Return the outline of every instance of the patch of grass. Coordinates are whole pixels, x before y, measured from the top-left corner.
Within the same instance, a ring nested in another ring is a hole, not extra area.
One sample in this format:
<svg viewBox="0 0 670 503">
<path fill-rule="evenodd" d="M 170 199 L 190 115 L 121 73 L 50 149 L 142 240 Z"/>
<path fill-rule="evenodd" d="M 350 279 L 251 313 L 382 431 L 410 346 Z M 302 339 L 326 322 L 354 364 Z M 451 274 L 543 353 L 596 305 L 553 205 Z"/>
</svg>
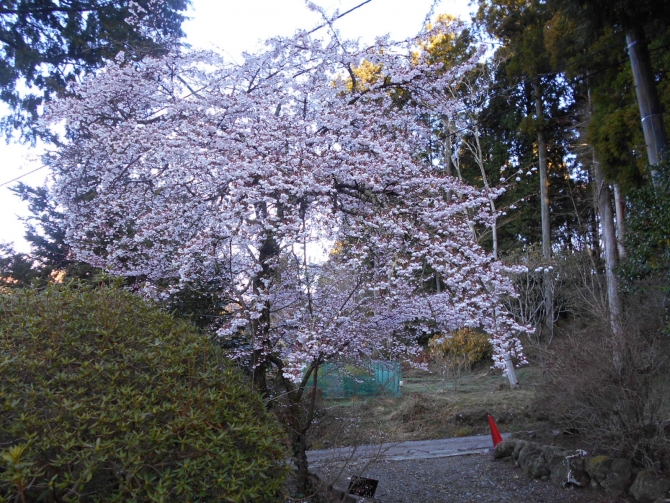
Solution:
<svg viewBox="0 0 670 503">
<path fill-rule="evenodd" d="M 516 372 L 521 385 L 516 389 L 510 389 L 507 379 L 496 372 L 485 369 L 480 369 L 462 377 L 457 391 L 453 391 L 453 383 L 434 373 L 416 370 L 403 371 L 403 395 L 397 398 L 379 397 L 323 401 L 319 422 L 314 429 L 311 439 L 313 449 L 369 444 L 381 441 L 388 442 L 456 437 L 490 433 L 486 414 L 492 414 L 502 432 L 520 431 L 534 429 L 544 426 L 543 418 L 532 409 L 531 405 L 536 395 L 536 387 L 542 384 L 541 370 L 536 367 L 525 367 Z"/>
<path fill-rule="evenodd" d="M 456 437 L 465 437 L 470 436 L 474 434 L 474 430 L 470 427 L 469 426 L 465 426 L 465 427 L 458 428 L 454 433 L 455 438 Z"/>
</svg>

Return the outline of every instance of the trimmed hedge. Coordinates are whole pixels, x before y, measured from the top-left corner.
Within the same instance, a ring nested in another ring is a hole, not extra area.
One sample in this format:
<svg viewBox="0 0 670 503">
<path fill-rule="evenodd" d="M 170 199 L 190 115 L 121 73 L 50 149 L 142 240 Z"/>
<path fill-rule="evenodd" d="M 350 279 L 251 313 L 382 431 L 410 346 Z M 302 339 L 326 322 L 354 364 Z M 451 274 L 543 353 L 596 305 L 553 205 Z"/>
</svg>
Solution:
<svg viewBox="0 0 670 503">
<path fill-rule="evenodd" d="M 73 284 L 40 291 L 29 289 L 0 294 L 0 501 L 98 501 L 102 502 L 191 501 L 267 502 L 281 500 L 286 454 L 281 442 L 281 433 L 262 403 L 215 345 L 184 322 L 176 320 L 129 293 L 113 287 L 91 288 Z"/>
</svg>

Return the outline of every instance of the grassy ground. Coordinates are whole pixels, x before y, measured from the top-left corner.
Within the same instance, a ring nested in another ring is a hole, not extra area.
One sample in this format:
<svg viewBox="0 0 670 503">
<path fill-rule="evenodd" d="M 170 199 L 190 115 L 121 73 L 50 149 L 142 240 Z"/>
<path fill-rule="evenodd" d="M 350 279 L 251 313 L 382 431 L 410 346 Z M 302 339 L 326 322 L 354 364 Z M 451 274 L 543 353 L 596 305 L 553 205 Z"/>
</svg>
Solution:
<svg viewBox="0 0 670 503">
<path fill-rule="evenodd" d="M 312 431 L 311 448 L 315 449 L 392 441 L 418 440 L 464 436 L 490 433 L 486 414 L 491 414 L 495 419 L 501 431 L 517 431 L 543 427 L 545 418 L 531 409 L 536 387 L 541 384 L 542 378 L 539 368 L 530 366 L 518 370 L 519 387 L 512 391 L 506 378 L 486 368 L 476 370 L 462 377 L 454 390 L 454 382 L 440 377 L 436 371 L 429 372 L 413 369 L 403 369 L 403 395 L 397 398 L 379 397 L 338 400 L 322 400 L 317 423 Z"/>
</svg>

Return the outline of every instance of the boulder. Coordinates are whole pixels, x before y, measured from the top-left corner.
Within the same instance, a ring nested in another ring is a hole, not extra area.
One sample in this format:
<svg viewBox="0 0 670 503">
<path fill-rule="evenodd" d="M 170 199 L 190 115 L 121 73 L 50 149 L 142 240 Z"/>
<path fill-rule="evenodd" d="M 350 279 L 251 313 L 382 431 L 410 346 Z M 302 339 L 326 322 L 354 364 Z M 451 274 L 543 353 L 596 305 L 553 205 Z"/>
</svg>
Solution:
<svg viewBox="0 0 670 503">
<path fill-rule="evenodd" d="M 559 487 L 575 486 L 582 487 L 588 486 L 591 480 L 586 470 L 584 457 L 571 457 L 572 453 L 550 446 L 546 446 L 543 450 L 547 466 L 550 471 L 550 482 Z"/>
<path fill-rule="evenodd" d="M 566 482 L 565 481 L 564 486 L 572 485 L 573 486 L 584 487 L 590 484 L 590 478 L 586 470 L 585 461 L 584 457 L 567 457 L 569 471 Z"/>
<path fill-rule="evenodd" d="M 631 463 L 626 459 L 613 459 L 606 477 L 604 480 L 599 481 L 600 485 L 607 491 L 619 493 L 624 491 L 629 486 L 631 477 Z"/>
<path fill-rule="evenodd" d="M 528 457 L 542 453 L 541 452 L 541 446 L 532 442 L 525 442 L 523 446 L 518 450 L 517 458 L 519 465 L 523 467 L 526 463 Z M 516 447 L 514 451 L 516 453 Z"/>
<path fill-rule="evenodd" d="M 511 439 L 506 439 L 499 443 L 494 449 L 493 454 L 495 459 L 500 459 L 512 456 L 516 445 L 517 440 Z"/>
<path fill-rule="evenodd" d="M 518 460 L 520 451 L 530 442 L 523 440 L 516 440 L 514 449 L 512 453 L 512 458 L 516 461 Z"/>
<path fill-rule="evenodd" d="M 636 477 L 629 491 L 630 495 L 639 503 L 653 503 L 657 500 L 667 497 L 670 489 L 670 478 L 659 475 L 649 471 L 640 471 Z"/>
<path fill-rule="evenodd" d="M 524 470 L 531 478 L 540 479 L 550 476 L 550 471 L 544 458 L 541 451 L 537 451 L 528 456 L 527 455 L 525 462 L 521 466 Z"/>
<path fill-rule="evenodd" d="M 559 487 L 571 486 L 601 488 L 614 493 L 622 493 L 630 486 L 631 478 L 631 463 L 627 460 L 606 456 L 584 457 L 586 453 L 582 451 L 576 451 L 579 455 L 556 446 L 540 444 L 519 438 L 508 438 L 496 446 L 494 453 L 494 459 L 500 459 L 512 456 L 515 461 L 515 465 L 521 468 L 528 476 L 550 482 Z"/>
<path fill-rule="evenodd" d="M 538 444 L 531 442 L 527 442 L 518 453 L 518 461 L 519 465 L 526 474 L 533 478 L 540 478 L 544 476 L 548 476 L 550 472 L 542 452 L 542 447 Z"/>
<path fill-rule="evenodd" d="M 570 454 L 569 452 L 554 446 L 543 446 L 542 451 L 548 468 L 550 472 L 550 482 L 556 486 L 563 487 L 563 485 L 566 481 L 568 476 L 568 464 L 566 457 Z"/>
<path fill-rule="evenodd" d="M 606 479 L 610 471 L 613 459 L 607 456 L 602 455 L 589 458 L 586 460 L 585 465 L 586 470 L 591 479 L 595 481 L 599 484 Z"/>
<path fill-rule="evenodd" d="M 618 493 L 623 492 L 630 483 L 631 471 L 631 466 L 629 461 L 625 459 L 613 458 L 606 456 L 596 456 L 585 460 L 585 468 L 587 473 L 591 478 L 593 487 L 602 487 L 608 491 Z"/>
</svg>

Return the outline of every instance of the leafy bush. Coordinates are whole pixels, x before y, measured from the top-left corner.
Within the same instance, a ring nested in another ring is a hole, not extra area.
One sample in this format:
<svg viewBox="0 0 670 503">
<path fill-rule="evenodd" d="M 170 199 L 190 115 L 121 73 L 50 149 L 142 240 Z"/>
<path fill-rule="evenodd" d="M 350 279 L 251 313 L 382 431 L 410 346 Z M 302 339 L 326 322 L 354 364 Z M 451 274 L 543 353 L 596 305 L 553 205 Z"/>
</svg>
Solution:
<svg viewBox="0 0 670 503">
<path fill-rule="evenodd" d="M 655 168 L 657 174 L 653 184 L 650 179 L 647 184 L 632 192 L 629 197 L 629 202 L 632 208 L 627 215 L 627 226 L 626 245 L 628 252 L 627 258 L 620 272 L 624 278 L 631 282 L 642 278 L 657 277 L 661 279 L 665 292 L 670 294 L 670 158 L 667 158 Z"/>
<path fill-rule="evenodd" d="M 63 287 L 52 286 L 43 291 L 17 290 L 0 295 L 0 501 L 99 501 L 110 502 L 161 501 L 277 501 L 285 474 L 285 452 L 281 446 L 280 432 L 258 398 L 225 359 L 220 349 L 184 322 L 177 321 L 129 293 L 113 287 L 89 288 L 73 284 Z"/>
<path fill-rule="evenodd" d="M 463 328 L 453 332 L 450 336 L 438 335 L 429 340 L 429 348 L 443 376 L 452 379 L 454 384 L 454 390 L 458 388 L 458 383 L 464 372 L 470 370 L 475 363 L 486 358 L 490 358 L 492 354 L 492 347 L 486 335 L 468 328 Z"/>
<path fill-rule="evenodd" d="M 475 363 L 481 360 L 490 358 L 492 354 L 492 348 L 485 334 L 469 328 L 462 328 L 452 333 L 448 336 L 440 335 L 434 336 L 429 342 L 429 346 L 431 353 L 435 356 L 442 356 L 459 357 L 463 358 L 467 365 L 471 366 Z"/>
</svg>

